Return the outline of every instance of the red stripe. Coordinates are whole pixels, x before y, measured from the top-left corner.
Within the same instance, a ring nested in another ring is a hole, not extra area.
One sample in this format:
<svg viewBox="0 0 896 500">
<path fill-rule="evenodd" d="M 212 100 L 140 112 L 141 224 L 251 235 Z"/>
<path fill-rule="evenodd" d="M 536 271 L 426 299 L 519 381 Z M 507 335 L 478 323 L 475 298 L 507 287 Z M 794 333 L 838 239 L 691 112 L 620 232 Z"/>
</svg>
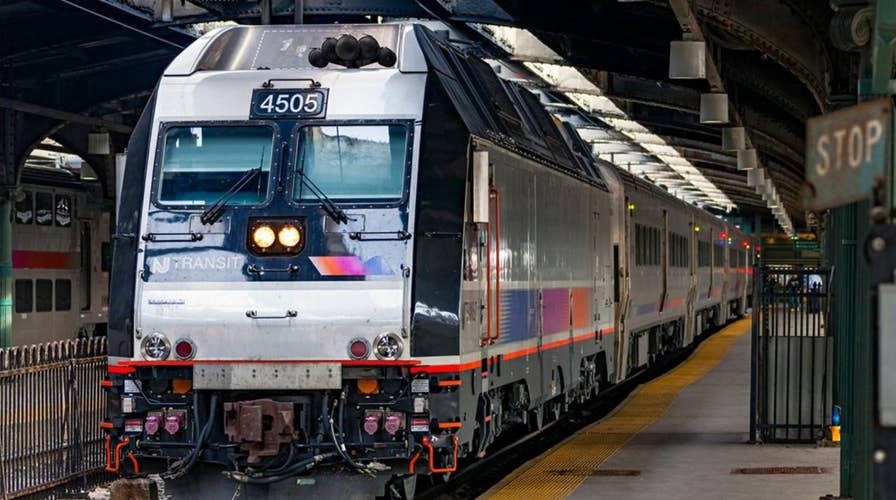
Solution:
<svg viewBox="0 0 896 500">
<path fill-rule="evenodd" d="M 117 366 L 111 365 L 107 367 L 109 373 L 120 374 L 127 374 L 135 372 L 135 368 L 126 366 Z"/>
<path fill-rule="evenodd" d="M 152 366 L 191 366 L 195 364 L 278 364 L 282 363 L 291 364 L 328 363 L 338 363 L 349 366 L 411 366 L 420 364 L 421 360 L 398 360 L 394 361 L 388 360 L 169 360 L 165 361 L 121 361 L 118 367 Z M 117 367 L 109 366 L 110 371 Z"/>
<path fill-rule="evenodd" d="M 79 253 L 40 251 L 31 251 L 13 250 L 12 256 L 13 267 L 17 269 L 27 268 L 34 269 L 69 269 L 78 267 Z"/>
</svg>

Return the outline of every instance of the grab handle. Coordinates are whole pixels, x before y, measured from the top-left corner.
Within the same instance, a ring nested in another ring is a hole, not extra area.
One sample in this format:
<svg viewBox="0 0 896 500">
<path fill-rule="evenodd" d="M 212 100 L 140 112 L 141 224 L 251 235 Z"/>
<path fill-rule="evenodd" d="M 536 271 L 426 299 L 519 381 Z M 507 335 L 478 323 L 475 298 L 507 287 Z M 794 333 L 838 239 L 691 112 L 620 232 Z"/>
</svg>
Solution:
<svg viewBox="0 0 896 500">
<path fill-rule="evenodd" d="M 285 273 L 294 274 L 299 272 L 299 266 L 295 264 L 291 264 L 285 268 L 265 268 L 256 264 L 250 264 L 245 270 L 250 274 L 257 275 L 261 275 L 267 273 Z"/>
<path fill-rule="evenodd" d="M 259 315 L 257 310 L 247 310 L 245 314 L 248 318 L 253 319 L 259 320 L 266 319 L 282 319 L 293 318 L 297 317 L 297 310 L 288 310 L 282 315 Z"/>
</svg>

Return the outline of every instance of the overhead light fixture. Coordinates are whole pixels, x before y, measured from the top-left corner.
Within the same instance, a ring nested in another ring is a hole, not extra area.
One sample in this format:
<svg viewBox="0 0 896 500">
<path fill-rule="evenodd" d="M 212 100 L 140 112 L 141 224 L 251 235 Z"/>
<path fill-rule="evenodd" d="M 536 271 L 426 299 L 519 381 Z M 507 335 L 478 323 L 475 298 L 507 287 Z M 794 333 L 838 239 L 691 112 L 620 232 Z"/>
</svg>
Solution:
<svg viewBox="0 0 896 500">
<path fill-rule="evenodd" d="M 102 131 L 98 132 L 92 132 L 88 134 L 88 154 L 95 155 L 107 155 L 111 153 L 110 140 L 110 134 L 106 131 Z"/>
<path fill-rule="evenodd" d="M 701 94 L 700 105 L 700 123 L 705 124 L 723 124 L 729 122 L 728 115 L 728 95 L 725 93 L 705 93 Z"/>
<path fill-rule="evenodd" d="M 730 127 L 722 129 L 722 150 L 727 151 L 733 151 L 745 149 L 746 145 L 746 138 L 745 129 L 742 127 Z"/>
<path fill-rule="evenodd" d="M 747 185 L 754 188 L 760 185 L 764 185 L 764 170 L 760 168 L 755 168 L 747 170 Z"/>
<path fill-rule="evenodd" d="M 751 148 L 752 149 L 743 149 L 737 151 L 737 166 L 738 170 L 748 170 L 758 168 L 758 159 L 756 150 Z"/>
<path fill-rule="evenodd" d="M 669 75 L 669 79 L 701 79 L 706 78 L 706 45 L 704 41 L 685 41 L 672 41 L 670 44 L 670 52 Z"/>
</svg>

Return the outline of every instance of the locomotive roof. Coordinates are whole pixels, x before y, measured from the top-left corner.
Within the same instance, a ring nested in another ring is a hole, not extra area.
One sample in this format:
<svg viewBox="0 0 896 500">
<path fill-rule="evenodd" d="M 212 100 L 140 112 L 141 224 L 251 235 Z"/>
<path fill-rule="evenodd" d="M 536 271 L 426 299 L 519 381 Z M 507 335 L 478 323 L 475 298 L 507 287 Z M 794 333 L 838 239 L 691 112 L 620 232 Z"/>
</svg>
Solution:
<svg viewBox="0 0 896 500">
<path fill-rule="evenodd" d="M 591 163 L 592 159 L 585 144 L 575 144 L 581 140 L 575 131 L 564 129 L 565 125 L 552 117 L 545 109 L 536 95 L 517 83 L 500 79 L 487 62 L 476 56 L 462 51 L 423 25 L 415 25 L 414 30 L 421 49 L 433 75 L 437 77 L 457 110 L 470 133 L 487 139 L 528 156 L 534 156 L 569 174 L 596 185 L 606 188 L 605 183 Z"/>
</svg>

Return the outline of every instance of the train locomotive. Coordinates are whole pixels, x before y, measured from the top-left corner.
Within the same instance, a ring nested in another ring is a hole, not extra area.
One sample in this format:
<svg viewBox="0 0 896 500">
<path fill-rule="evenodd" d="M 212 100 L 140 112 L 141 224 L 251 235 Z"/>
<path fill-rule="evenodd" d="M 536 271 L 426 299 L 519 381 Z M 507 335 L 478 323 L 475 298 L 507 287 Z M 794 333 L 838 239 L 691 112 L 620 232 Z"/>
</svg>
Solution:
<svg viewBox="0 0 896 500">
<path fill-rule="evenodd" d="M 170 63 L 140 120 L 129 145 L 114 249 L 109 328 L 109 357 L 106 469 L 120 474 L 157 469 L 190 496 L 210 496 L 210 483 L 177 479 L 208 467 L 225 473 L 231 494 L 235 484 L 259 497 L 318 490 L 341 496 L 412 496 L 415 474 L 448 475 L 464 457 L 483 456 L 499 434 L 518 424 L 534 429 L 691 342 L 697 335 L 745 311 L 749 300 L 751 260 L 748 237 L 736 228 L 648 182 L 594 159 L 573 128 L 549 115 L 536 96 L 518 84 L 499 79 L 486 61 L 456 48 L 444 34 L 419 23 L 390 23 L 376 25 L 228 26 L 204 35 Z"/>
</svg>

